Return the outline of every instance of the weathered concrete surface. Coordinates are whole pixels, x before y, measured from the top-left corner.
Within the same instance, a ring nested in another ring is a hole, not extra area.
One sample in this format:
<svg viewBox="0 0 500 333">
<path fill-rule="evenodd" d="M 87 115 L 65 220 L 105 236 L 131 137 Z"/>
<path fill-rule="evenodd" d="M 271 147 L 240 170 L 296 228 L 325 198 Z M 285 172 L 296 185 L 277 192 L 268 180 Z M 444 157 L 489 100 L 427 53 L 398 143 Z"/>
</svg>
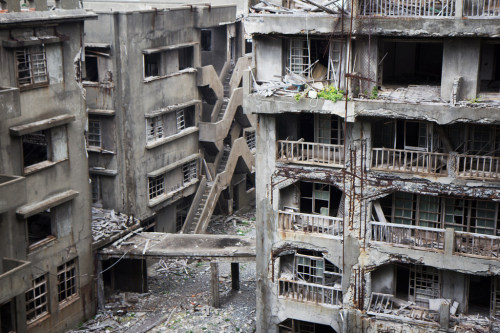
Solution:
<svg viewBox="0 0 500 333">
<path fill-rule="evenodd" d="M 32 287 L 31 262 L 20 260 L 4 258 L 1 261 L 0 278 L 0 289 L 2 292 L 0 295 L 0 303 L 4 303 L 28 290 L 28 289 Z"/>
</svg>

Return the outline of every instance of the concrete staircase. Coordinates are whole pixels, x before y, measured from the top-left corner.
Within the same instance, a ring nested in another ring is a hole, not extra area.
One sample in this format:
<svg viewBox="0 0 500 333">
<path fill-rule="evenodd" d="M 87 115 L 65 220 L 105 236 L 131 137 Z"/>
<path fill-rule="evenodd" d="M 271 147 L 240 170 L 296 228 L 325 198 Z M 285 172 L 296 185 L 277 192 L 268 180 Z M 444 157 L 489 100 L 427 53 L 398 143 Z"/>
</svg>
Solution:
<svg viewBox="0 0 500 333">
<path fill-rule="evenodd" d="M 192 219 L 189 224 L 185 223 L 185 230 L 183 230 L 183 233 L 191 234 L 195 233 L 196 226 L 197 226 L 199 222 L 205 206 L 209 195 L 212 188 L 211 184 L 207 183 L 202 193 L 201 198 L 199 202 L 196 210 Z"/>
<path fill-rule="evenodd" d="M 230 86 L 231 77 L 235 66 L 231 66 L 225 79 L 224 80 L 223 84 L 224 94 L 223 101 L 219 112 L 217 118 L 217 122 L 221 121 L 224 117 L 225 111 L 226 113 L 227 108 L 231 95 L 232 92 Z"/>
</svg>

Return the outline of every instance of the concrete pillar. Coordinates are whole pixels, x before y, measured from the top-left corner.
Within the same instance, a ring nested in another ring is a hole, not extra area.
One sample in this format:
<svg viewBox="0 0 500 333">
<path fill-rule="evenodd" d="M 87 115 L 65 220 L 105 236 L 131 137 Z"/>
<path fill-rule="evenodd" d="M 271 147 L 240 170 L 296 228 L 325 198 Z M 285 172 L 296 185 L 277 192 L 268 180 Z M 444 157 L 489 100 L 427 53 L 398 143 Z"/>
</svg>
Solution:
<svg viewBox="0 0 500 333">
<path fill-rule="evenodd" d="M 47 4 L 47 0 L 28 0 L 29 9 L 30 8 L 34 8 L 36 12 L 37 11 L 47 11 L 48 9 Z"/>
<path fill-rule="evenodd" d="M 245 96 L 251 93 L 253 85 L 252 73 L 251 70 L 247 69 L 249 70 L 244 70 L 242 75 L 243 85 L 243 95 Z"/>
<path fill-rule="evenodd" d="M 232 288 L 234 290 L 240 290 L 239 268 L 239 263 L 231 263 L 231 270 Z"/>
<path fill-rule="evenodd" d="M 220 307 L 219 288 L 219 270 L 218 263 L 214 262 L 212 262 L 211 264 L 210 262 L 211 272 L 211 306 L 218 308 Z"/>
<path fill-rule="evenodd" d="M 457 17 L 461 18 L 463 15 L 463 4 L 464 0 L 456 0 L 455 3 L 455 17 Z"/>
<path fill-rule="evenodd" d="M 452 228 L 446 228 L 445 230 L 444 251 L 446 255 L 453 255 L 454 249 L 454 231 L 456 231 Z"/>
<path fill-rule="evenodd" d="M 98 256 L 97 259 L 97 295 L 98 309 L 100 310 L 104 309 L 104 287 L 102 269 L 102 261 L 100 256 Z"/>
<path fill-rule="evenodd" d="M 3 1 L 2 2 L 2 9 L 6 9 L 10 12 L 19 12 L 21 11 L 20 2 L 19 0 L 5 0 Z"/>
<path fill-rule="evenodd" d="M 450 305 L 448 302 L 444 302 L 440 304 L 439 315 L 439 321 L 441 329 L 446 330 L 447 330 L 449 326 L 450 314 Z"/>
</svg>

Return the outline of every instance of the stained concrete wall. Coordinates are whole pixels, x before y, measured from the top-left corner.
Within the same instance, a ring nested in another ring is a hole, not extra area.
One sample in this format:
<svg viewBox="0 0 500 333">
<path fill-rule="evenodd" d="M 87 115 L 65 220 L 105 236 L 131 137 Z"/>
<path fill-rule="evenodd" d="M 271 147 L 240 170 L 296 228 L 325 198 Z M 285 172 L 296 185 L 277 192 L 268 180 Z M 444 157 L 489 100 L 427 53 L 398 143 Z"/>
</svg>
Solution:
<svg viewBox="0 0 500 333">
<path fill-rule="evenodd" d="M 283 72 L 283 55 L 282 38 L 275 38 L 267 36 L 255 36 L 253 40 L 255 53 L 253 61 L 256 69 L 256 79 L 259 81 L 275 81 L 279 79 L 274 76 L 281 76 Z"/>
</svg>

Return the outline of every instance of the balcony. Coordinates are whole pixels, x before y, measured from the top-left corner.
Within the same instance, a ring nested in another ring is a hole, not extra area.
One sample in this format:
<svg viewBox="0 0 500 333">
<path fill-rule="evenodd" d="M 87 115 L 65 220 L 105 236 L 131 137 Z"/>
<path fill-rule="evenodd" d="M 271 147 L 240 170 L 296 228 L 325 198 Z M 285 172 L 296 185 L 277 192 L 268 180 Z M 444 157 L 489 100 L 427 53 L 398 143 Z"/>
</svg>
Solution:
<svg viewBox="0 0 500 333">
<path fill-rule="evenodd" d="M 298 141 L 278 140 L 278 154 L 277 161 L 285 163 L 291 163 L 315 165 L 335 167 L 344 167 L 344 145 L 339 145 L 329 144 L 309 142 Z"/>
<path fill-rule="evenodd" d="M 444 249 L 445 229 L 430 228 L 418 226 L 391 223 L 377 222 L 371 222 L 371 236 L 372 241 L 379 242 L 390 243 L 394 245 L 424 249 L 432 249 L 441 251 Z"/>
<path fill-rule="evenodd" d="M 7 87 L 0 87 L 0 117 L 4 120 L 13 118 L 21 116 L 20 97 L 19 88 Z"/>
<path fill-rule="evenodd" d="M 279 296 L 296 301 L 314 303 L 327 306 L 340 307 L 342 306 L 342 291 L 340 285 L 333 287 L 310 283 L 289 280 L 281 278 L 279 280 Z"/>
<path fill-rule="evenodd" d="M 379 16 L 412 17 L 451 17 L 455 16 L 455 0 L 445 0 L 441 1 L 431 0 L 426 0 L 418 2 L 410 0 L 397 1 L 391 0 L 361 0 L 360 5 L 360 15 Z"/>
<path fill-rule="evenodd" d="M 0 213 L 3 213 L 7 211 L 15 208 L 26 203 L 26 180 L 24 177 L 16 176 L 0 175 Z"/>
<path fill-rule="evenodd" d="M 0 269 L 0 305 L 14 297 L 23 293 L 31 287 L 31 281 L 30 270 L 31 262 L 6 258 L 3 258 L 1 262 Z"/>
<path fill-rule="evenodd" d="M 500 237 L 474 233 L 469 233 L 465 232 L 455 231 L 454 234 L 454 251 L 456 254 L 465 255 L 494 258 L 496 259 L 500 258 Z"/>
<path fill-rule="evenodd" d="M 447 176 L 447 166 L 449 155 L 444 153 L 438 153 L 385 148 L 372 148 L 372 169 L 382 171 L 424 174 L 440 176 Z"/>
<path fill-rule="evenodd" d="M 343 234 L 343 223 L 342 218 L 311 214 L 282 211 L 278 211 L 278 228 L 283 231 L 294 232 L 308 233 L 334 237 L 335 238 L 341 238 Z"/>
<path fill-rule="evenodd" d="M 457 157 L 457 161 L 456 165 L 458 166 L 457 175 L 458 178 L 466 178 L 473 179 L 486 180 L 490 179 L 495 180 L 500 178 L 500 157 L 485 156 L 463 155 L 459 154 Z"/>
</svg>

